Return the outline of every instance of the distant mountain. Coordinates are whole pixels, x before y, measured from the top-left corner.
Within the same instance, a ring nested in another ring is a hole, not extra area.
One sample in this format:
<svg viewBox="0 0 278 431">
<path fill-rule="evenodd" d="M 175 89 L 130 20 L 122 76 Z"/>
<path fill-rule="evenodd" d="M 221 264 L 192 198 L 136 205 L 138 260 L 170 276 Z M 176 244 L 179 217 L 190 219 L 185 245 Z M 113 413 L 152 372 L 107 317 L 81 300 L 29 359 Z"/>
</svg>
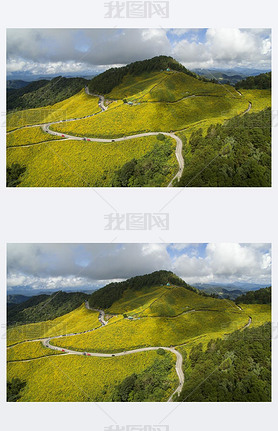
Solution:
<svg viewBox="0 0 278 431">
<path fill-rule="evenodd" d="M 170 284 L 183 287 L 187 289 L 192 291 L 197 292 L 197 289 L 189 285 L 171 271 L 161 270 L 152 273 L 140 276 L 133 277 L 125 281 L 121 282 L 111 283 L 96 291 L 92 293 L 89 299 L 89 303 L 91 307 L 108 308 L 116 301 L 120 299 L 127 290 L 135 291 L 139 291 L 144 288 Z"/>
<path fill-rule="evenodd" d="M 84 293 L 78 292 L 67 293 L 65 292 L 59 291 L 49 295 L 44 294 L 31 297 L 26 301 L 13 306 L 12 308 L 8 307 L 7 314 L 7 321 L 8 325 L 15 324 L 22 324 L 50 320 L 68 313 L 81 305 L 84 301 L 88 299 L 89 295 Z"/>
<path fill-rule="evenodd" d="M 30 84 L 31 83 L 26 81 L 20 80 L 7 80 L 7 89 L 19 89 L 24 87 Z"/>
<path fill-rule="evenodd" d="M 222 298 L 235 300 L 238 296 L 242 295 L 243 291 L 239 289 L 235 289 L 229 288 L 227 289 L 223 287 L 216 285 L 199 285 L 194 284 L 194 287 L 196 287 L 200 290 L 205 292 L 209 294 L 215 294 Z"/>
<path fill-rule="evenodd" d="M 218 81 L 223 84 L 229 84 L 234 85 L 240 81 L 250 76 L 255 76 L 266 72 L 261 70 L 255 69 L 238 68 L 230 69 L 204 69 L 198 68 L 193 70 L 197 75 L 203 76 L 209 79 Z"/>
<path fill-rule="evenodd" d="M 7 296 L 7 303 L 10 304 L 19 304 L 30 299 L 30 296 L 28 296 L 17 294 L 10 294 L 8 295 Z"/>
<path fill-rule="evenodd" d="M 83 78 L 65 78 L 60 76 L 49 81 L 45 79 L 29 83 L 27 86 L 17 89 L 7 90 L 7 110 L 17 110 L 34 108 L 52 105 L 68 98 L 79 92 L 83 88 L 87 85 L 89 81 Z"/>
<path fill-rule="evenodd" d="M 265 284 L 248 283 L 244 282 L 234 282 L 230 283 L 192 283 L 194 284 L 192 285 L 198 289 L 204 290 L 214 288 L 222 288 L 228 290 L 228 291 L 233 290 L 245 291 L 256 290 L 267 287 L 269 285 Z"/>
</svg>

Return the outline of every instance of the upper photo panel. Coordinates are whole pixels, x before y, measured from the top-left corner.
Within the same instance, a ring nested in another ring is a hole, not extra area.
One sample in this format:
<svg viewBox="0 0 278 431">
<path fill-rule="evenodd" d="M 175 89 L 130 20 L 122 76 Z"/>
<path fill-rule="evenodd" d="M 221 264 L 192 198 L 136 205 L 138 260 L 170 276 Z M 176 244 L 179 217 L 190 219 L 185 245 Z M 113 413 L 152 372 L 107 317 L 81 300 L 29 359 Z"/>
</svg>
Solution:
<svg viewBox="0 0 278 431">
<path fill-rule="evenodd" d="M 271 29 L 210 28 L 206 29 L 7 29 L 7 187 L 271 187 Z"/>
</svg>

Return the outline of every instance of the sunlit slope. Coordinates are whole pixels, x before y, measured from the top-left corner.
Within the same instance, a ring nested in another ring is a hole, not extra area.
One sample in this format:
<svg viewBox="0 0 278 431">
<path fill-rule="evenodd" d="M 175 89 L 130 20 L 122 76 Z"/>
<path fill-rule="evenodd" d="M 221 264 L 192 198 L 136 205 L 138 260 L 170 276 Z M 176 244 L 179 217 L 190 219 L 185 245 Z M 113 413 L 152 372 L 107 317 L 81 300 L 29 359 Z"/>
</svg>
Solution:
<svg viewBox="0 0 278 431">
<path fill-rule="evenodd" d="M 88 142 L 69 140 L 65 140 L 36 145 L 30 147 L 10 148 L 7 152 L 7 167 L 14 163 L 19 163 L 27 168 L 21 179 L 20 187 L 65 187 L 110 186 L 112 177 L 115 170 L 120 168 L 127 162 L 135 158 L 139 158 L 154 148 L 155 144 L 159 143 L 155 135 L 118 142 L 106 143 Z M 163 185 L 167 185 L 177 169 L 177 163 L 175 155 L 175 143 L 174 139 L 168 138 L 172 140 L 172 154 L 169 159 L 167 166 L 169 166 L 169 173 L 165 176 Z"/>
<path fill-rule="evenodd" d="M 163 72 L 152 72 L 150 73 L 146 72 L 138 76 L 132 75 L 127 75 L 123 78 L 123 82 L 112 90 L 112 91 L 104 96 L 110 99 L 121 99 L 128 98 L 128 100 L 132 100 L 134 98 L 131 96 L 142 97 L 147 93 L 156 85 L 162 81 L 167 75 Z"/>
<path fill-rule="evenodd" d="M 121 313 L 128 313 L 139 317 L 148 316 L 172 317 L 191 310 L 218 310 L 223 311 L 227 309 L 229 311 L 237 311 L 238 309 L 234 302 L 228 300 L 224 300 L 203 296 L 196 293 L 183 287 L 175 286 L 156 286 L 158 287 L 146 288 L 138 291 L 130 290 L 125 291 L 122 298 L 114 303 L 107 311 L 114 314 Z"/>
<path fill-rule="evenodd" d="M 250 325 L 250 328 L 259 326 L 271 321 L 271 304 L 239 304 L 243 311 L 245 316 L 251 317 L 252 321 Z M 211 333 L 201 335 L 193 338 L 187 342 L 184 346 L 179 346 L 178 349 L 181 353 L 185 352 L 189 354 L 193 346 L 195 346 L 200 343 L 202 343 L 204 349 L 206 349 L 208 343 L 211 339 L 222 338 L 229 332 L 225 330 L 220 326 L 218 331 Z M 234 329 L 235 330 L 239 329 L 236 326 Z"/>
<path fill-rule="evenodd" d="M 54 345 L 65 347 L 75 350 L 83 351 L 115 352 L 143 347 L 156 346 L 168 346 L 182 344 L 193 338 L 203 334 L 217 332 L 221 328 L 227 332 L 231 332 L 244 326 L 248 321 L 248 316 L 244 313 L 234 310 L 229 311 L 198 311 L 186 313 L 175 317 L 145 317 L 130 321 L 124 318 L 118 321 L 91 333 L 67 337 L 63 339 L 55 339 L 50 342 Z"/>
<path fill-rule="evenodd" d="M 248 313 L 239 309 L 233 302 L 202 296 L 183 287 L 175 287 L 161 286 L 150 288 L 149 292 L 145 289 L 136 292 L 128 290 L 124 293 L 123 297 L 109 308 L 108 313 L 124 313 L 134 318 L 134 320 L 123 318 L 111 323 L 97 331 L 90 333 L 52 340 L 52 344 L 78 350 L 99 351 L 104 352 L 125 350 L 148 346 L 166 346 L 182 344 L 192 338 L 200 336 L 205 333 L 217 333 L 220 329 L 225 332 L 231 332 L 236 329 L 242 329 L 248 322 Z"/>
<path fill-rule="evenodd" d="M 98 105 L 99 98 L 87 95 L 83 89 L 79 93 L 63 101 L 50 106 L 39 108 L 18 111 L 7 115 L 7 131 L 13 130 L 23 126 L 40 124 L 72 118 L 78 118 L 93 114 L 101 111 Z"/>
<path fill-rule="evenodd" d="M 204 82 L 193 77 L 180 72 L 164 72 L 164 78 L 145 95 L 140 101 L 160 101 L 173 102 L 192 95 L 201 96 L 225 96 L 228 94 L 235 98 L 240 98 L 240 96 L 233 87 L 226 85 L 222 85 L 209 82 Z"/>
<path fill-rule="evenodd" d="M 205 82 L 194 77 L 177 71 L 161 72 L 146 72 L 140 75 L 131 75 L 129 74 L 124 77 L 122 83 L 116 87 L 109 93 L 105 96 L 108 98 L 115 99 L 127 99 L 134 102 L 155 101 L 160 101 L 173 102 L 192 95 L 220 96 L 228 93 L 236 98 L 240 97 L 239 93 L 232 86 L 220 84 L 216 84 L 212 82 Z"/>
<path fill-rule="evenodd" d="M 45 356 L 56 354 L 63 354 L 59 351 L 52 350 L 43 346 L 43 344 L 39 341 L 35 341 L 33 342 L 25 342 L 21 344 L 18 344 L 12 347 L 7 350 L 7 361 L 17 361 L 29 359 L 39 358 Z"/>
<path fill-rule="evenodd" d="M 202 311 L 202 310 L 219 311 L 238 311 L 238 309 L 234 302 L 227 300 L 223 300 L 210 297 L 206 297 L 181 287 L 176 287 L 168 288 L 166 287 L 163 294 L 161 295 L 139 314 L 141 316 L 176 316 L 182 313 L 185 313 L 191 310 Z"/>
<path fill-rule="evenodd" d="M 34 127 L 19 129 L 14 131 L 7 134 L 6 143 L 7 147 L 13 147 L 32 144 L 42 142 L 58 139 L 61 139 L 61 137 L 48 134 L 43 131 L 40 126 L 34 126 Z"/>
<path fill-rule="evenodd" d="M 20 380 L 27 381 L 26 387 L 22 390 L 22 396 L 19 401 L 84 401 L 111 401 L 111 396 L 116 384 L 120 383 L 123 379 L 135 372 L 139 373 L 150 366 L 154 364 L 154 362 L 164 360 L 154 351 L 148 352 L 140 352 L 130 356 L 110 358 L 84 357 L 85 356 L 62 355 L 35 360 L 30 362 L 16 363 L 12 363 L 8 364 L 7 377 L 9 381 L 14 377 L 20 376 Z M 175 363 L 175 358 L 173 354 L 172 365 L 168 375 L 169 388 L 161 401 L 166 401 L 177 385 L 177 378 L 174 365 Z"/>
<path fill-rule="evenodd" d="M 40 338 L 45 338 L 50 336 L 59 335 L 75 332 L 79 332 L 95 328 L 100 326 L 100 323 L 98 319 L 98 312 L 87 310 L 83 304 L 82 306 L 67 314 L 52 320 L 31 324 L 21 325 L 8 329 L 7 334 L 7 346 L 12 345 L 22 341 Z"/>
<path fill-rule="evenodd" d="M 147 132 L 167 132 L 179 130 L 204 119 L 208 120 L 213 118 L 220 117 L 224 119 L 229 118 L 244 112 L 248 108 L 249 102 L 244 98 L 235 98 L 228 93 L 224 96 L 214 97 L 198 96 L 181 100 L 175 103 L 169 103 L 165 102 L 157 103 L 143 103 L 131 106 L 127 104 L 122 104 L 117 107 L 109 109 L 103 114 L 82 120 L 70 121 L 66 123 L 54 124 L 50 129 L 72 135 L 79 136 L 99 137 L 108 138 L 118 137 Z"/>
</svg>

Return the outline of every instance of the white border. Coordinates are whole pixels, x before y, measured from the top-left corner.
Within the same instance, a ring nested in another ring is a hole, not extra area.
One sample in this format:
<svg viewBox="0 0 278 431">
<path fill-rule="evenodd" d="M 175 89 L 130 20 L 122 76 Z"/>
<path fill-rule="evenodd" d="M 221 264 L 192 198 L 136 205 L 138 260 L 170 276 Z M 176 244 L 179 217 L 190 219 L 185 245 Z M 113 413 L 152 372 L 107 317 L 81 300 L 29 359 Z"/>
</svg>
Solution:
<svg viewBox="0 0 278 431">
<path fill-rule="evenodd" d="M 170 221 L 170 231 L 138 232 L 134 231 L 115 233 L 103 230 L 103 215 L 111 211 L 106 204 L 90 189 L 4 189 L 5 157 L 5 129 L 0 127 L 0 200 L 2 204 L 0 229 L 1 323 L 5 322 L 6 284 L 6 262 L 5 251 L 7 242 L 110 242 L 116 237 L 116 242 L 273 242 L 273 263 L 277 262 L 278 239 L 277 234 L 277 175 L 274 171 L 272 189 L 186 189 L 169 206 Z M 103 1 L 80 0 L 77 4 L 62 0 L 43 3 L 32 0 L 20 1 L 11 0 L 1 6 L 1 60 L 0 79 L 1 85 L 0 112 L 5 112 L 5 31 L 7 27 L 75 27 L 154 27 L 267 27 L 273 29 L 273 110 L 278 110 L 277 99 L 277 53 L 276 49 L 277 27 L 277 12 L 274 1 L 235 1 L 228 3 L 218 0 L 191 2 L 179 0 L 170 0 L 171 7 L 169 20 L 108 20 L 103 18 Z M 5 429 L 33 431 L 63 428 L 67 430 L 90 429 L 101 431 L 112 422 L 92 403 L 25 403 L 5 404 L 5 340 L 1 339 L 1 418 Z M 215 431 L 242 429 L 257 431 L 264 429 L 272 430 L 276 423 L 275 411 L 277 407 L 277 386 L 273 384 L 273 403 L 190 403 L 181 405 L 168 420 L 170 431 L 179 431 L 189 427 L 199 430 L 212 427 Z M 159 210 L 167 198 L 171 198 L 177 190 L 152 189 L 112 190 L 101 189 L 102 196 L 112 202 L 119 212 L 150 212 Z M 117 420 L 119 424 L 155 424 L 174 406 L 162 403 L 122 404 L 111 403 L 105 407 Z M 273 321 L 278 323 L 276 290 L 277 270 L 274 264 L 273 275 Z M 273 167 L 277 165 L 277 151 L 273 143 Z M 273 357 L 277 358 L 277 340 L 273 340 Z M 277 381 L 277 360 L 273 365 L 273 379 Z M 277 141 L 277 127 L 273 131 L 273 142 Z"/>
</svg>

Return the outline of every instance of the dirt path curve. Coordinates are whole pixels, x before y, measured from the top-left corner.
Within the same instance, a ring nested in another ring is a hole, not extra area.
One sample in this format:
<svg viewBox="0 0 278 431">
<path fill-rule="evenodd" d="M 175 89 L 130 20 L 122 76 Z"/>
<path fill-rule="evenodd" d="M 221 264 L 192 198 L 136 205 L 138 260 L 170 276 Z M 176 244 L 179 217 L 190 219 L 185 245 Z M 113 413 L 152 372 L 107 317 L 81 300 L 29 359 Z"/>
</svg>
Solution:
<svg viewBox="0 0 278 431">
<path fill-rule="evenodd" d="M 249 318 L 248 323 L 241 329 L 243 330 L 247 328 L 251 325 L 252 321 L 252 317 L 250 315 Z"/>
<path fill-rule="evenodd" d="M 64 120 L 60 120 L 46 123 L 31 125 L 24 126 L 10 131 L 7 133 L 11 133 L 17 130 L 25 128 L 36 127 L 40 126 L 43 132 L 50 134 L 48 135 L 58 136 L 64 139 L 61 140 L 75 140 L 97 142 L 105 143 L 116 142 L 142 137 L 151 136 L 155 136 L 161 134 L 168 136 L 172 138 L 176 141 L 176 148 L 175 152 L 176 158 L 178 162 L 179 167 L 178 171 L 175 175 L 170 182 L 167 187 L 172 187 L 174 179 L 180 179 L 184 168 L 184 161 L 182 153 L 182 148 L 183 144 L 181 139 L 172 132 L 149 132 L 136 134 L 113 139 L 91 138 L 87 138 L 83 136 L 79 136 L 69 135 L 61 132 L 57 132 L 50 129 L 50 126 L 54 124 L 58 124 L 66 122 L 70 122 L 84 119 L 98 115 L 107 110 L 107 108 L 104 103 L 106 102 L 103 95 L 90 94 L 88 87 L 85 87 L 86 94 L 96 97 L 99 97 L 99 106 L 102 110 L 93 114 L 78 118 L 72 118 Z M 9 148 L 14 148 L 29 147 L 46 143 L 54 141 L 44 141 L 32 144 L 28 144 L 6 147 Z"/>
<path fill-rule="evenodd" d="M 176 355 L 176 363 L 175 367 L 177 375 L 179 380 L 179 384 L 178 386 L 169 398 L 167 402 L 172 402 L 174 394 L 181 392 L 184 382 L 184 375 L 182 367 L 183 359 L 181 353 L 176 350 L 175 348 L 162 346 L 150 347 L 140 348 L 121 352 L 117 353 L 106 353 L 90 352 L 90 353 L 82 351 L 76 351 L 68 349 L 62 347 L 54 346 L 50 343 L 51 340 L 60 337 L 51 337 L 47 339 L 41 341 L 44 346 L 53 350 L 60 351 L 63 353 L 75 355 L 79 355 L 107 358 L 124 356 L 140 352 L 153 351 L 161 349 L 168 351 Z"/>
<path fill-rule="evenodd" d="M 115 357 L 124 356 L 137 353 L 137 352 L 154 351 L 159 349 L 163 349 L 172 353 L 176 356 L 176 363 L 175 367 L 179 382 L 178 386 L 169 398 L 167 402 L 172 402 L 174 394 L 181 392 L 184 382 L 184 375 L 182 367 L 183 359 L 181 353 L 177 351 L 174 347 L 170 347 L 160 346 L 140 348 L 121 352 L 117 353 L 105 353 L 77 351 L 72 350 L 50 344 L 51 340 L 68 336 L 77 335 L 99 329 L 104 326 L 108 323 L 105 319 L 105 313 L 103 310 L 90 308 L 88 301 L 85 301 L 85 307 L 90 310 L 97 311 L 99 312 L 99 320 L 103 326 L 79 333 L 72 333 L 58 336 L 54 336 L 46 338 L 40 340 L 45 347 L 54 350 L 59 351 L 65 354 L 79 355 L 99 357 L 105 358 L 106 357 Z M 22 360 L 23 362 L 30 361 L 33 359 Z"/>
<path fill-rule="evenodd" d="M 88 300 L 85 300 L 85 307 L 89 310 L 95 311 L 99 312 L 99 316 L 98 318 L 100 322 L 103 325 L 101 326 L 105 326 L 108 322 L 105 319 L 105 312 L 103 310 L 94 308 L 91 308 L 89 304 Z"/>
<path fill-rule="evenodd" d="M 119 138 L 110 139 L 104 138 L 89 138 L 71 135 L 60 132 L 57 132 L 50 129 L 51 124 L 54 124 L 54 123 L 49 123 L 41 126 L 43 131 L 51 135 L 55 136 L 59 136 L 66 139 L 75 140 L 96 142 L 105 143 L 117 142 L 149 136 L 156 136 L 160 134 L 173 138 L 176 142 L 176 148 L 175 153 L 179 166 L 178 172 L 175 175 L 170 182 L 167 187 L 172 187 L 174 179 L 180 179 L 184 168 L 184 161 L 182 153 L 182 148 L 183 144 L 181 139 L 173 133 L 164 132 L 160 131 L 156 132 L 148 132 L 126 136 Z M 55 123 L 55 124 L 60 123 L 61 121 Z"/>
</svg>

